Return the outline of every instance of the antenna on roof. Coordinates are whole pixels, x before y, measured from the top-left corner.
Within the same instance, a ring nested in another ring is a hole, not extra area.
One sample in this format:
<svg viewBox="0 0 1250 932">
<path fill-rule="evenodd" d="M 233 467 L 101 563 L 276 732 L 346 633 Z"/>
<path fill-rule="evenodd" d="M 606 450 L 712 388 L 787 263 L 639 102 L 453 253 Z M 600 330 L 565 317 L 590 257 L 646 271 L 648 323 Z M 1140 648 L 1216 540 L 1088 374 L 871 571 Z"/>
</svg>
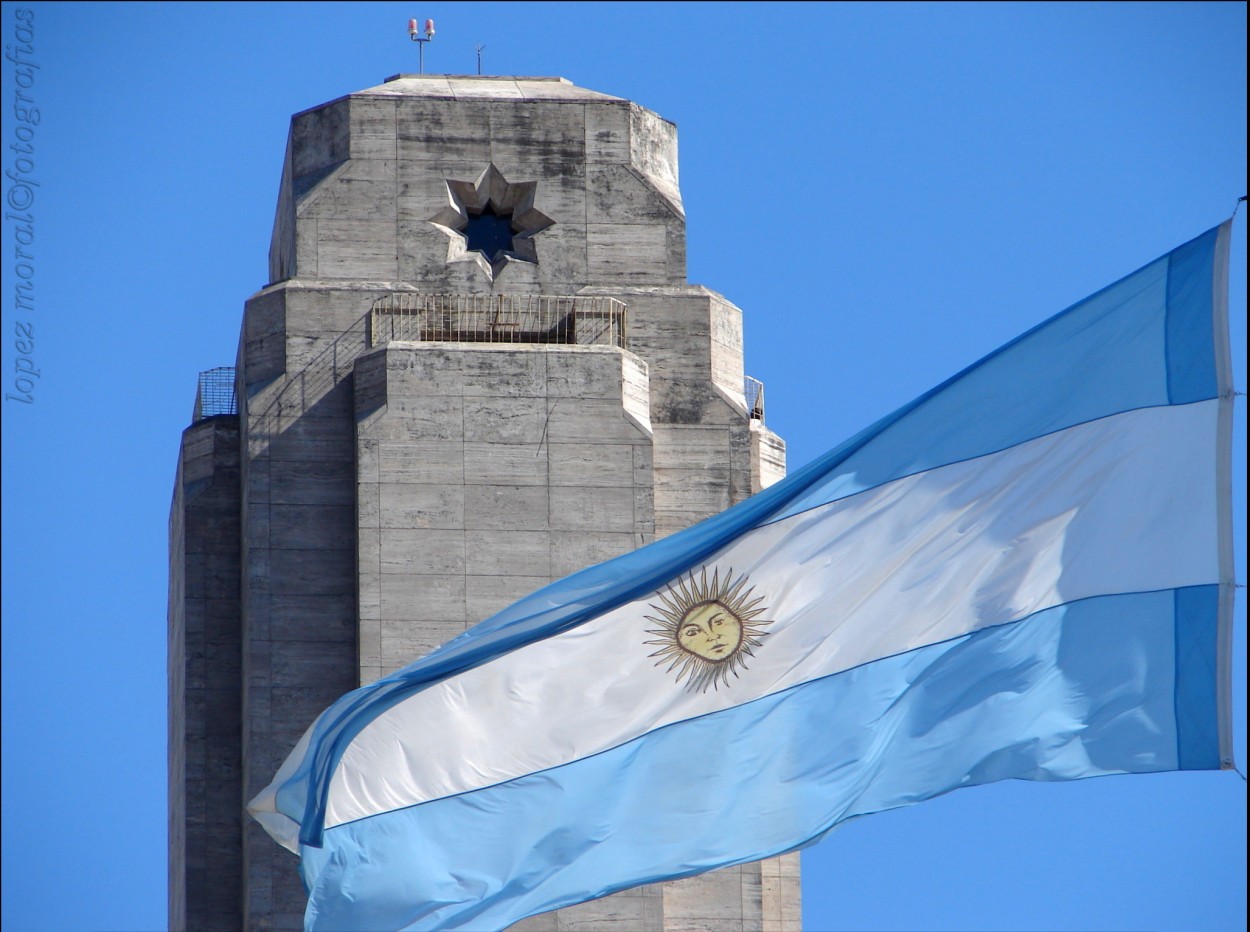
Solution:
<svg viewBox="0 0 1250 932">
<path fill-rule="evenodd" d="M 482 44 L 477 44 L 475 47 L 477 55 L 477 73 L 480 77 L 482 73 L 482 52 L 486 46 Z"/>
<path fill-rule="evenodd" d="M 426 18 L 424 26 L 425 38 L 420 37 L 416 18 L 408 20 L 408 33 L 411 40 L 418 43 L 419 51 L 419 73 L 424 74 L 424 44 L 432 40 L 435 34 L 434 20 Z"/>
</svg>

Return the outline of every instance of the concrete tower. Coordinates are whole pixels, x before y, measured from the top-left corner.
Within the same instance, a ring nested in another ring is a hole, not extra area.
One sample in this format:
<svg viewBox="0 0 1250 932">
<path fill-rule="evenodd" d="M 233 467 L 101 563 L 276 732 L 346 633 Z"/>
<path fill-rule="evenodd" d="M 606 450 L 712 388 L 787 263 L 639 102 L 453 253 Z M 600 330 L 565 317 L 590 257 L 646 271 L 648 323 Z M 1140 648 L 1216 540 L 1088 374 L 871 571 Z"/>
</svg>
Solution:
<svg viewBox="0 0 1250 932">
<path fill-rule="evenodd" d="M 246 301 L 236 369 L 203 374 L 193 422 L 183 435 L 171 513 L 170 660 L 170 921 L 172 929 L 299 929 L 305 900 L 293 857 L 243 817 L 243 803 L 264 786 L 312 719 L 342 693 L 393 671 L 541 585 L 720 512 L 782 476 L 785 447 L 764 425 L 761 386 L 744 378 L 741 311 L 715 292 L 686 282 L 685 233 L 674 125 L 626 100 L 576 87 L 559 78 L 405 76 L 295 115 L 291 124 L 270 251 L 270 284 Z M 798 857 L 793 855 L 668 884 L 643 887 L 522 922 L 524 930 L 799 930 Z"/>
</svg>

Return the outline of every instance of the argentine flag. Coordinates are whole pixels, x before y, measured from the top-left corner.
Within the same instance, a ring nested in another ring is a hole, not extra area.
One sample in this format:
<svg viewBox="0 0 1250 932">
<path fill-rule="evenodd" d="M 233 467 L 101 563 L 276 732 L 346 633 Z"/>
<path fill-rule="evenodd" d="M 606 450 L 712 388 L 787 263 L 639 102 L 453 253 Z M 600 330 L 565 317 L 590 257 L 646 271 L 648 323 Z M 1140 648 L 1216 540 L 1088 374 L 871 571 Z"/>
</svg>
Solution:
<svg viewBox="0 0 1250 932">
<path fill-rule="evenodd" d="M 809 844 L 843 820 L 918 802 L 963 787 L 1007 779 L 1070 780 L 1099 775 L 1231 767 L 1230 649 L 1233 584 L 1229 463 L 1233 399 L 1227 340 L 1226 273 L 1229 231 L 1227 222 L 1057 315 L 762 493 L 688 530 L 550 585 L 391 676 L 347 695 L 321 715 L 250 810 L 278 841 L 299 853 L 308 896 L 307 929 L 501 929 L 525 917 L 636 886 L 772 856 Z"/>
</svg>

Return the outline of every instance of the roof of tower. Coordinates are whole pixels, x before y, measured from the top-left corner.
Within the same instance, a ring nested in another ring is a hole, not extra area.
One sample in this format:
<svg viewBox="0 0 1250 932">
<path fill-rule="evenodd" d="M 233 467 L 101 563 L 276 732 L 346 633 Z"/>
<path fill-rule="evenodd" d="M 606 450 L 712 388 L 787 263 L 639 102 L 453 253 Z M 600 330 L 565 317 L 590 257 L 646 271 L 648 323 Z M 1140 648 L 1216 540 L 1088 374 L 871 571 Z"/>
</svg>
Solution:
<svg viewBox="0 0 1250 932">
<path fill-rule="evenodd" d="M 399 74 L 390 77 L 382 84 L 356 92 L 350 96 L 415 97 L 455 99 L 579 100 L 590 101 L 619 101 L 624 99 L 576 86 L 563 77 L 450 75 L 434 74 Z"/>
</svg>

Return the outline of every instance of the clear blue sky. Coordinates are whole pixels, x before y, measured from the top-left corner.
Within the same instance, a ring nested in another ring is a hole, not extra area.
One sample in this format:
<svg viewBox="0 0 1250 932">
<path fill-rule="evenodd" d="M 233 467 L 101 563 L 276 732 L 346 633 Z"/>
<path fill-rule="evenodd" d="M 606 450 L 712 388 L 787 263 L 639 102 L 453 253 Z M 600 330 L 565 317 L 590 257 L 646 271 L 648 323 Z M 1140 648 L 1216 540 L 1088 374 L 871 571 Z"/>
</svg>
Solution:
<svg viewBox="0 0 1250 932">
<path fill-rule="evenodd" d="M 17 11 L 34 10 L 34 134 L 36 310 L 15 312 L 12 294 L 14 227 L 2 233 L 5 392 L 12 392 L 16 322 L 34 325 L 34 403 L 3 401 L 3 927 L 14 930 L 157 930 L 165 925 L 166 524 L 180 431 L 189 423 L 197 371 L 233 363 L 243 301 L 267 280 L 267 247 L 290 114 L 416 68 L 416 51 L 403 32 L 408 17 L 437 19 L 426 70 L 471 73 L 481 43 L 487 73 L 550 75 L 637 101 L 678 123 L 691 281 L 722 292 L 745 310 L 748 371 L 767 383 L 768 423 L 787 439 L 795 468 L 1032 325 L 1228 217 L 1246 182 L 1246 12 L 1244 4 L 503 4 L 3 4 L 4 45 L 14 45 Z M 1246 785 L 1235 773 L 1189 773 L 977 788 L 845 825 L 804 856 L 805 929 L 1245 929 Z M 1245 210 L 1235 224 L 1231 294 L 1238 389 L 1246 390 Z M 1245 590 L 1237 594 L 1236 758 L 1245 768 Z M 3 62 L 4 169 L 15 169 L 14 67 Z M 1238 581 L 1245 582 L 1245 498 L 1238 492 Z M 1245 399 L 1238 400 L 1238 449 L 1245 450 Z"/>
</svg>

